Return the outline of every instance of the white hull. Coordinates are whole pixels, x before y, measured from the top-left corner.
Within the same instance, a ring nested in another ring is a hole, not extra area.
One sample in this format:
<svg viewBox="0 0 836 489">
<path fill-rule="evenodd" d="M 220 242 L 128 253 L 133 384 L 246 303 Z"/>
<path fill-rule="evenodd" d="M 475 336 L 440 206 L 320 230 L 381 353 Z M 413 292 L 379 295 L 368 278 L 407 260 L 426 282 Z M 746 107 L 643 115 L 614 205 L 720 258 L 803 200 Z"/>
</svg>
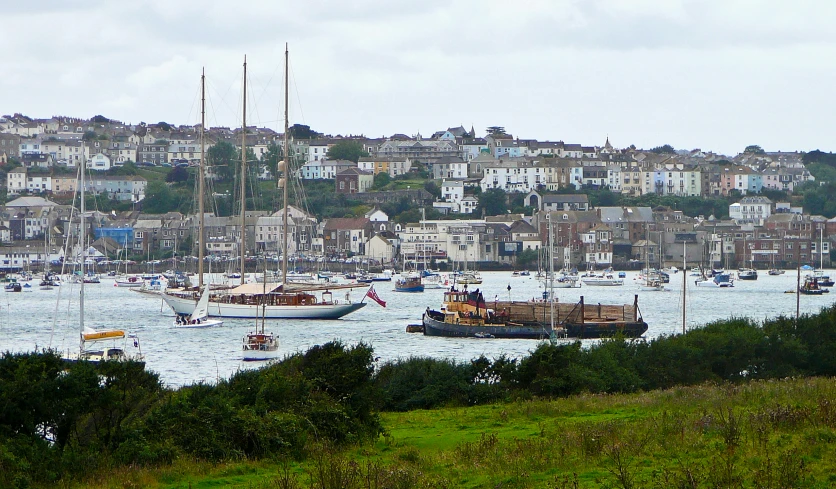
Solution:
<svg viewBox="0 0 836 489">
<path fill-rule="evenodd" d="M 115 280 L 115 286 L 120 287 L 130 288 L 135 287 L 140 287 L 144 284 L 143 283 L 142 281 L 136 282 L 121 282 L 117 280 L 116 282 Z"/>
<path fill-rule="evenodd" d="M 695 285 L 699 287 L 718 288 L 729 288 L 734 286 L 730 283 L 725 281 L 719 285 L 712 280 L 706 280 L 704 281 L 695 281 Z"/>
<path fill-rule="evenodd" d="M 588 286 L 622 286 L 625 280 L 622 279 L 588 279 L 581 279 L 582 283 Z"/>
<path fill-rule="evenodd" d="M 667 290 L 662 286 L 640 286 L 640 290 L 646 292 L 663 291 Z"/>
<path fill-rule="evenodd" d="M 278 358 L 280 354 L 279 350 L 244 350 L 242 358 L 243 361 L 263 361 L 270 360 Z"/>
<path fill-rule="evenodd" d="M 224 321 L 220 320 L 203 319 L 200 323 L 190 324 L 186 324 L 174 322 L 174 327 L 179 328 L 184 328 L 195 329 L 200 328 L 219 327 L 223 325 Z"/>
<path fill-rule="evenodd" d="M 353 303 L 337 301 L 333 304 L 293 305 L 279 305 L 262 307 L 257 305 L 219 303 L 210 301 L 208 305 L 208 315 L 212 317 L 235 318 L 249 318 L 253 319 L 265 317 L 269 319 L 338 319 L 365 306 L 367 303 Z M 160 295 L 176 314 L 189 315 L 194 311 L 197 304 L 197 299 L 181 298 L 164 293 Z"/>
<path fill-rule="evenodd" d="M 433 282 L 429 283 L 423 283 L 425 290 L 432 289 L 440 289 L 447 288 L 447 287 L 442 285 L 442 284 L 435 282 Z"/>
</svg>

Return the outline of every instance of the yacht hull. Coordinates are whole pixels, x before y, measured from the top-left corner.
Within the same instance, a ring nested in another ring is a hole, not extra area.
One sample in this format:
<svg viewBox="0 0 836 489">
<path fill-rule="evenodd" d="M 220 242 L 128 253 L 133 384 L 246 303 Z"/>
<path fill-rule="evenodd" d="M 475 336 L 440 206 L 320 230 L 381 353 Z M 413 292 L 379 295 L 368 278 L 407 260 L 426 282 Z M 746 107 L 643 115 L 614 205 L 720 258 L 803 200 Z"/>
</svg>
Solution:
<svg viewBox="0 0 836 489">
<path fill-rule="evenodd" d="M 210 317 L 236 318 L 260 318 L 265 317 L 269 319 L 338 319 L 365 306 L 363 302 L 357 303 L 337 302 L 330 304 L 292 305 L 279 305 L 262 307 L 257 305 L 220 303 L 210 301 L 208 307 L 208 313 Z M 196 299 L 178 297 L 164 293 L 160 295 L 176 314 L 190 315 L 198 304 Z"/>
</svg>

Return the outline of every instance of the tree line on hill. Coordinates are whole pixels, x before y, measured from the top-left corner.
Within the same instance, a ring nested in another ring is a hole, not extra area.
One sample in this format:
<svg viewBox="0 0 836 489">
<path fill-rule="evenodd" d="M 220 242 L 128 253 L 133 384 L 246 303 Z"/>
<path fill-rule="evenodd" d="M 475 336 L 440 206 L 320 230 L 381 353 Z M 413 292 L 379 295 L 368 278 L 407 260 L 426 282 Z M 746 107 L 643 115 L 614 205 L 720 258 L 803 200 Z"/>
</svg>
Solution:
<svg viewBox="0 0 836 489">
<path fill-rule="evenodd" d="M 183 456 L 211 462 L 282 457 L 303 459 L 313 443 L 344 445 L 376 439 L 384 430 L 377 413 L 384 411 L 402 411 L 565 396 L 582 393 L 627 393 L 709 382 L 740 382 L 796 376 L 836 376 L 836 328 L 836 306 L 798 319 L 781 317 L 758 323 L 743 318 L 719 321 L 680 335 L 663 336 L 648 342 L 614 338 L 585 348 L 579 343 L 542 343 L 528 356 L 520 359 L 479 357 L 468 362 L 416 357 L 376 365 L 372 348 L 362 343 L 352 346 L 332 341 L 257 370 L 243 370 L 214 384 L 200 383 L 173 389 L 163 387 L 157 374 L 136 363 L 66 364 L 53 352 L 5 353 L 0 358 L 0 453 L 0 487 L 46 486 L 85 478 L 116 467 L 164 466 Z"/>
</svg>

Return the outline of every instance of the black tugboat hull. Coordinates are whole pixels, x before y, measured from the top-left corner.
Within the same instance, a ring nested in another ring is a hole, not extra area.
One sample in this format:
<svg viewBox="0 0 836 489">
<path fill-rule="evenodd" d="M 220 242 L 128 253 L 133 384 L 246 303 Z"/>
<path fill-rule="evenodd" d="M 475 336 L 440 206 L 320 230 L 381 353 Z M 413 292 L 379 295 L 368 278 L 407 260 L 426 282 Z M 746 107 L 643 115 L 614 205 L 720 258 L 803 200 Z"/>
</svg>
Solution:
<svg viewBox="0 0 836 489">
<path fill-rule="evenodd" d="M 545 339 L 550 337 L 548 326 L 538 325 L 468 325 L 448 323 L 434 319 L 425 313 L 423 317 L 424 334 L 428 336 L 519 339 Z M 571 338 L 584 339 L 612 337 L 621 334 L 626 337 L 639 337 L 647 331 L 648 325 L 644 321 L 632 322 L 611 322 L 575 324 L 563 324 L 559 335 Z"/>
</svg>

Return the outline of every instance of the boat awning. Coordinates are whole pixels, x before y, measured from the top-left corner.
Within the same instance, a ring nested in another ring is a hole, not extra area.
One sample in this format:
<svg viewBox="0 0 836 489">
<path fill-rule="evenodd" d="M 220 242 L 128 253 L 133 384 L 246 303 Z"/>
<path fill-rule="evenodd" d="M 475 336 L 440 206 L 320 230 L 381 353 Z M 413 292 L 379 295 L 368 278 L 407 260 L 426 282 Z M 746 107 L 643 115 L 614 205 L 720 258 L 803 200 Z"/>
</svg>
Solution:
<svg viewBox="0 0 836 489">
<path fill-rule="evenodd" d="M 251 283 L 238 286 L 223 292 L 229 294 L 259 295 L 265 293 L 271 294 L 280 293 L 310 292 L 321 291 L 330 291 L 343 289 L 362 288 L 368 288 L 369 284 L 358 283 L 344 284 L 312 284 L 290 283 L 285 287 L 280 283 L 269 283 L 265 284 L 257 283 Z"/>
<path fill-rule="evenodd" d="M 265 284 L 261 283 L 246 283 L 248 284 L 243 284 L 231 289 L 227 290 L 226 293 L 231 294 L 238 294 L 253 295 L 276 292 L 281 289 L 282 284 L 278 283 L 269 283 Z"/>
<path fill-rule="evenodd" d="M 116 330 L 112 329 L 108 330 L 99 330 L 97 331 L 86 327 L 82 337 L 85 342 L 94 341 L 120 339 L 125 337 L 125 330 Z"/>
</svg>

